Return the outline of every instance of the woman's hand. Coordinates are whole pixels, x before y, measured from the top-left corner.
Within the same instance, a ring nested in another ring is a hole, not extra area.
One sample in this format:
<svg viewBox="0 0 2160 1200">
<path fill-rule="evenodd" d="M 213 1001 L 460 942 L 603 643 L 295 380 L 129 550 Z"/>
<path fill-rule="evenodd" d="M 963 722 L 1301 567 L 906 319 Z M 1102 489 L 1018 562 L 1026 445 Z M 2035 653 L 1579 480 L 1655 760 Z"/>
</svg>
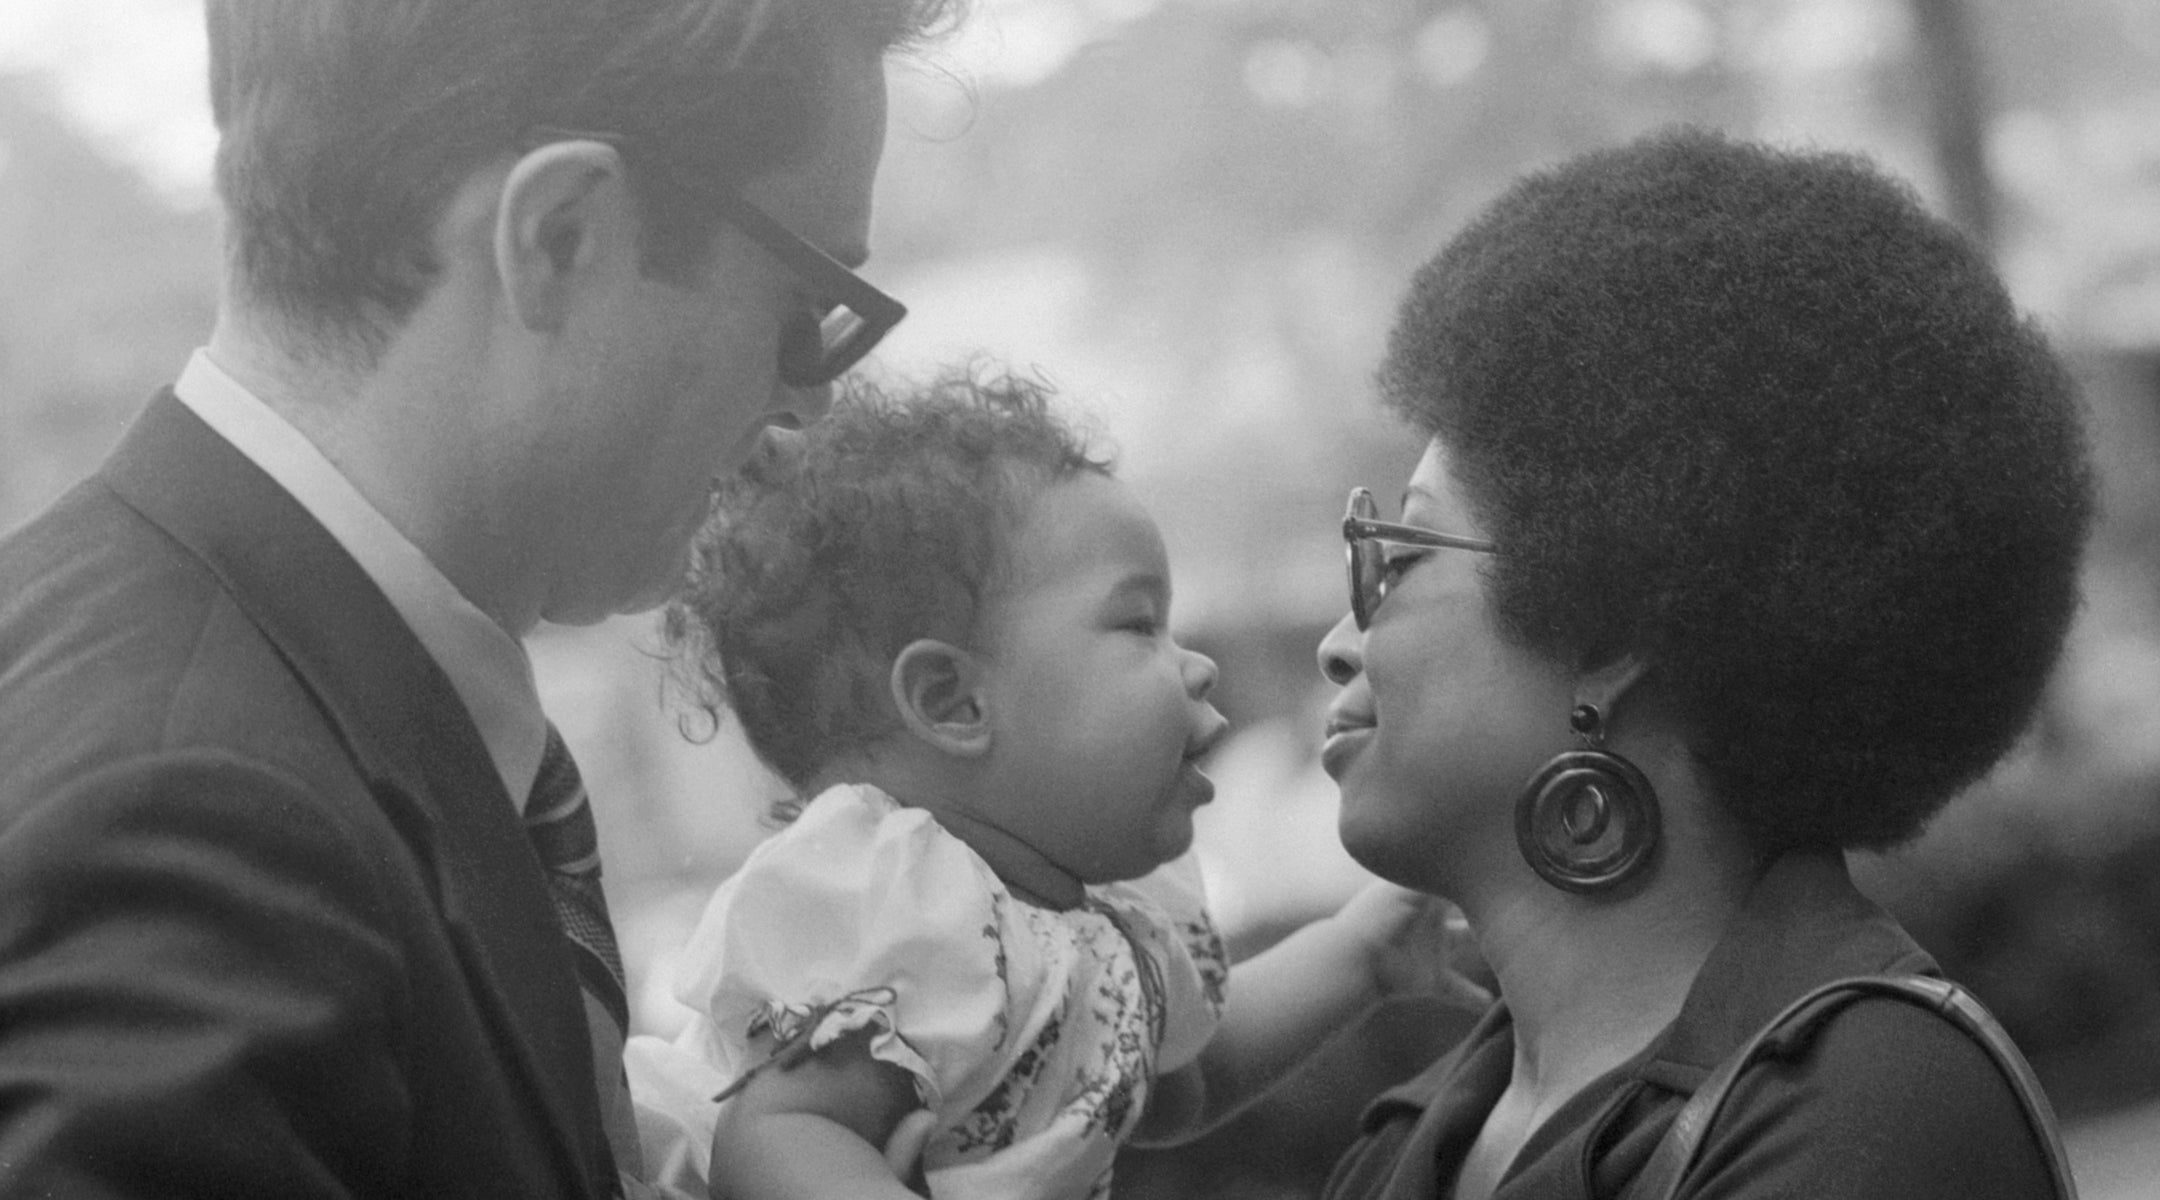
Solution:
<svg viewBox="0 0 2160 1200">
<path fill-rule="evenodd" d="M 1494 1001 L 1493 981 L 1464 915 L 1453 903 L 1384 881 L 1373 881 L 1348 900 L 1333 918 L 1355 932 L 1366 944 L 1376 989 L 1382 997 L 1435 996 L 1470 1010 L 1482 1010 Z"/>
<path fill-rule="evenodd" d="M 1255 1100 L 1381 1000 L 1404 996 L 1431 996 L 1479 1012 L 1494 999 L 1477 948 L 1459 911 L 1450 903 L 1384 882 L 1361 889 L 1332 916 L 1313 921 L 1233 968 L 1221 1024 L 1182 1083 L 1188 1085 L 1174 1111 L 1157 1112 L 1161 1127 L 1151 1124 L 1144 1135 L 1152 1144 L 1172 1144 L 1215 1128 Z"/>
</svg>

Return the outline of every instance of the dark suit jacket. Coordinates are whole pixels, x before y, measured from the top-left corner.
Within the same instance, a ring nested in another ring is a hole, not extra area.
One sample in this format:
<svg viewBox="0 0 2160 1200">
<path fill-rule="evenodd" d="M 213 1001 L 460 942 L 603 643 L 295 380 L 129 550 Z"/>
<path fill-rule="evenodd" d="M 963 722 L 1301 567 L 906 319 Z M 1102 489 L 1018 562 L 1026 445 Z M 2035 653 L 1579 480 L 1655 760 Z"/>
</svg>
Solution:
<svg viewBox="0 0 2160 1200">
<path fill-rule="evenodd" d="M 167 393 L 155 398 L 99 472 L 0 543 L 0 1196 L 590 1196 L 613 1188 L 575 972 L 553 918 L 538 864 L 477 732 L 449 682 L 371 581 L 299 504 Z"/>
</svg>

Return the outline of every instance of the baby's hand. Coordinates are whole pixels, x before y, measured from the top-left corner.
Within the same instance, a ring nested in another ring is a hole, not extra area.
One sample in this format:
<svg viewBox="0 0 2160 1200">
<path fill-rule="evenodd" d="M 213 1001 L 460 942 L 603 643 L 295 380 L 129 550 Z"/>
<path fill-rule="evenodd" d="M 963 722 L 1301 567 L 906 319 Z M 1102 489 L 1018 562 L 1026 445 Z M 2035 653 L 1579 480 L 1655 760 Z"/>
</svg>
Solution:
<svg viewBox="0 0 2160 1200">
<path fill-rule="evenodd" d="M 1384 881 L 1376 881 L 1359 890 L 1334 916 L 1367 944 L 1375 983 L 1382 997 L 1414 995 L 1436 996 L 1465 1008 L 1481 1011 L 1494 1000 L 1489 974 L 1463 913 L 1453 903 Z"/>
</svg>

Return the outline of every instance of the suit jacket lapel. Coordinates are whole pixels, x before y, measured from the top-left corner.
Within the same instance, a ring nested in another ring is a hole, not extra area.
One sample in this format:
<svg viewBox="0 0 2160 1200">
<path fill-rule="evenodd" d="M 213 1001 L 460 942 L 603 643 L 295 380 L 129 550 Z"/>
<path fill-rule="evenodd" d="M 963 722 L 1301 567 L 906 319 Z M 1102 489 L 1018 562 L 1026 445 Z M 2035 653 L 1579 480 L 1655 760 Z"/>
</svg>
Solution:
<svg viewBox="0 0 2160 1200">
<path fill-rule="evenodd" d="M 568 1145 L 590 1150 L 600 1125 L 582 1002 L 534 853 L 473 722 L 448 680 L 370 578 L 290 495 L 167 392 L 152 400 L 101 471 L 114 492 L 203 560 L 309 689 L 371 788 L 434 881 L 442 915 L 483 1004 L 495 1013 L 508 1070 L 522 1072 Z M 576 1164 L 595 1177 L 609 1171 L 603 1151 L 600 1163 Z"/>
</svg>

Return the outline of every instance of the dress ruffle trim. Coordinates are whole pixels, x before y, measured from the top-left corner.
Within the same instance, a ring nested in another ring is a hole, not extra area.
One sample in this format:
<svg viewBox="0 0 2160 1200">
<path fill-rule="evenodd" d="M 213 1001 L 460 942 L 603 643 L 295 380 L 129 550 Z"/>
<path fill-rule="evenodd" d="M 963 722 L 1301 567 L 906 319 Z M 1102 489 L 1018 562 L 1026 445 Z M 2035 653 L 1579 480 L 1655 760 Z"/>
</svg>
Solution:
<svg viewBox="0 0 2160 1200">
<path fill-rule="evenodd" d="M 768 1033 L 776 1040 L 773 1052 L 763 1061 L 747 1069 L 714 1097 L 715 1102 L 726 1100 L 741 1091 L 758 1073 L 775 1066 L 785 1070 L 845 1037 L 870 1029 L 869 1048 L 873 1058 L 900 1067 L 911 1075 L 919 1102 L 929 1109 L 937 1107 L 940 1097 L 929 1062 L 896 1029 L 897 992 L 890 985 L 861 988 L 821 1004 L 792 1004 L 769 1000 L 749 1022 L 746 1033 L 751 1040 Z"/>
</svg>

